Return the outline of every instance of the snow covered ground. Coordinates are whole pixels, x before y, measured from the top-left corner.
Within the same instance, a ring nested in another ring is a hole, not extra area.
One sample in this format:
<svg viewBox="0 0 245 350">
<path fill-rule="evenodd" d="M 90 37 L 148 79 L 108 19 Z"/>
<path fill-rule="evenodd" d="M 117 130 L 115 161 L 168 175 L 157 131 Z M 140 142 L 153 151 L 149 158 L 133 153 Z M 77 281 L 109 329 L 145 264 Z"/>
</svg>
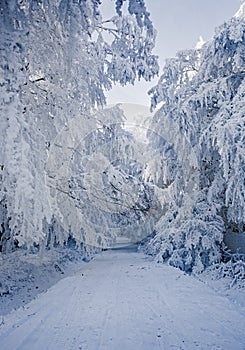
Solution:
<svg viewBox="0 0 245 350">
<path fill-rule="evenodd" d="M 10 254 L 0 254 L 0 315 L 4 315 L 10 312 L 10 311 L 28 303 L 37 295 L 45 291 L 61 279 L 69 275 L 76 270 L 80 265 L 84 264 L 83 257 L 78 250 L 57 248 L 50 250 L 44 250 L 43 254 L 37 253 L 31 253 L 24 250 L 20 249 Z"/>
<path fill-rule="evenodd" d="M 170 349 L 245 350 L 245 308 L 221 295 L 205 283 L 187 275 L 176 269 L 165 265 L 157 264 L 148 257 L 141 253 L 137 253 L 135 248 L 118 247 L 114 250 L 107 251 L 97 255 L 89 264 L 77 264 L 77 270 L 61 280 L 28 304 L 0 318 L 0 328 L 1 350 L 74 350 L 78 349 L 87 350 L 135 350 Z M 244 289 L 239 292 L 244 294 Z"/>
</svg>

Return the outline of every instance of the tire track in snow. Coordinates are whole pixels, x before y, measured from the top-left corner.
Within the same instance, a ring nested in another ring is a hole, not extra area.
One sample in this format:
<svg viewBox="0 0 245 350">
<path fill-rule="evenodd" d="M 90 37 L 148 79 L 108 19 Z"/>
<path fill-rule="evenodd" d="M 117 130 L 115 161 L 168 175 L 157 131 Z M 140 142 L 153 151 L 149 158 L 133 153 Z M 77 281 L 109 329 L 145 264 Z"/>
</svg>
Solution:
<svg viewBox="0 0 245 350">
<path fill-rule="evenodd" d="M 186 335 L 182 334 L 188 349 L 194 346 L 204 349 L 218 349 L 231 350 L 235 349 L 233 344 L 236 344 L 236 350 L 240 349 L 244 350 L 244 343 L 245 345 L 244 334 L 245 327 L 244 316 L 237 310 L 232 310 L 233 314 L 230 318 L 234 320 L 235 326 L 230 323 L 229 308 L 234 308 L 226 298 L 216 295 L 211 289 L 199 282 L 198 291 L 197 288 L 197 281 L 194 277 L 187 276 L 183 273 L 175 270 L 180 275 L 175 278 L 177 282 L 181 277 L 187 282 L 180 285 L 178 293 L 173 292 L 173 287 L 165 284 L 164 292 L 158 302 L 158 308 L 161 303 L 164 308 L 168 308 L 170 314 L 172 315 L 173 323 L 178 329 L 184 328 Z M 216 301 L 211 308 L 209 304 L 212 300 Z M 229 322 L 230 328 L 228 328 L 223 322 Z M 163 270 L 172 269 L 164 265 Z M 198 301 L 195 300 L 198 293 Z M 170 282 L 168 277 L 165 281 Z M 222 302 L 221 310 L 219 309 Z M 206 294 L 210 294 L 208 298 Z M 171 282 L 174 286 L 174 281 Z M 183 295 L 181 298 L 181 291 Z M 239 337 L 243 339 L 242 342 Z M 220 320 L 223 318 L 222 323 Z"/>
<path fill-rule="evenodd" d="M 71 276 L 60 281 L 54 286 L 34 300 L 27 306 L 8 315 L 4 319 L 4 323 L 0 328 L 1 350 L 81 350 L 169 350 L 173 349 L 184 350 L 245 350 L 245 318 L 243 312 L 226 298 L 221 296 L 199 281 L 173 268 L 153 263 L 148 257 L 138 253 L 109 251 L 102 254 Z"/>
</svg>

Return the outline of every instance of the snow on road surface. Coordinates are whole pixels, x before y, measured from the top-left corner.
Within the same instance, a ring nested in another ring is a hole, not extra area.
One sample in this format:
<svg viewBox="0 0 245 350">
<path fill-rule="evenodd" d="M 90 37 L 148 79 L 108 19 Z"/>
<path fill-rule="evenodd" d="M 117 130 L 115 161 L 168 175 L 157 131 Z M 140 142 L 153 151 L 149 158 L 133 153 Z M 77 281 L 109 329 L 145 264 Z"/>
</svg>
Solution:
<svg viewBox="0 0 245 350">
<path fill-rule="evenodd" d="M 47 291 L 25 306 L 3 317 L 0 329 L 0 346 L 1 350 L 124 350 L 150 350 L 154 349 L 169 350 L 174 349 L 245 350 L 245 310 L 230 301 L 225 297 L 219 295 L 205 284 L 192 277 L 186 275 L 177 269 L 152 262 L 148 256 L 122 248 L 104 252 L 71 276 L 63 279 Z"/>
</svg>

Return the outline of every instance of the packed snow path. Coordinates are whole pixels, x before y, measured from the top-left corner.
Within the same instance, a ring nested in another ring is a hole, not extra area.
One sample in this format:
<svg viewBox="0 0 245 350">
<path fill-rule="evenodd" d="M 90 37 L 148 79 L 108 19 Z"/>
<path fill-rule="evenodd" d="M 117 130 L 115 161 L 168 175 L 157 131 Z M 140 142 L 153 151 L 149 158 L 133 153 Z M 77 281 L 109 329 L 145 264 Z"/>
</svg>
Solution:
<svg viewBox="0 0 245 350">
<path fill-rule="evenodd" d="M 1 350 L 74 350 L 78 349 L 97 350 L 146 350 L 159 349 L 163 350 L 178 349 L 236 350 L 245 349 L 245 312 L 225 298 L 220 296 L 206 285 L 176 269 L 151 262 L 149 258 L 142 254 L 127 250 L 117 250 L 104 252 L 88 264 L 84 265 L 73 275 L 62 280 L 30 303 L 4 317 L 0 329 Z"/>
</svg>

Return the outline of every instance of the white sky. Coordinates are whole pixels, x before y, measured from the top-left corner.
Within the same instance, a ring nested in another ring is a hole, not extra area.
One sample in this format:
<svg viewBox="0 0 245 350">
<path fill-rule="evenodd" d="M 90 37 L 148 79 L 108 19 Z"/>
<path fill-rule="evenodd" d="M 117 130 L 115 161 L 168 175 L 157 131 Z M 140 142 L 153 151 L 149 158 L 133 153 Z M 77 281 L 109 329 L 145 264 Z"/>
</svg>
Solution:
<svg viewBox="0 0 245 350">
<path fill-rule="evenodd" d="M 175 56 L 176 51 L 194 47 L 199 39 L 200 35 L 207 41 L 213 36 L 215 28 L 233 16 L 239 8 L 243 0 L 145 0 L 148 10 L 151 14 L 152 21 L 158 33 L 157 37 L 156 46 L 154 53 L 159 56 L 160 72 L 161 73 L 164 61 L 166 58 Z M 136 103 L 146 105 L 150 105 L 150 100 L 147 91 L 156 84 L 158 78 L 151 82 L 146 84 L 144 81 L 138 82 L 133 86 L 121 87 L 117 86 L 107 93 L 107 100 L 108 104 L 112 104 L 124 102 L 129 103 Z M 103 0 L 104 3 L 111 2 L 111 0 Z"/>
</svg>

